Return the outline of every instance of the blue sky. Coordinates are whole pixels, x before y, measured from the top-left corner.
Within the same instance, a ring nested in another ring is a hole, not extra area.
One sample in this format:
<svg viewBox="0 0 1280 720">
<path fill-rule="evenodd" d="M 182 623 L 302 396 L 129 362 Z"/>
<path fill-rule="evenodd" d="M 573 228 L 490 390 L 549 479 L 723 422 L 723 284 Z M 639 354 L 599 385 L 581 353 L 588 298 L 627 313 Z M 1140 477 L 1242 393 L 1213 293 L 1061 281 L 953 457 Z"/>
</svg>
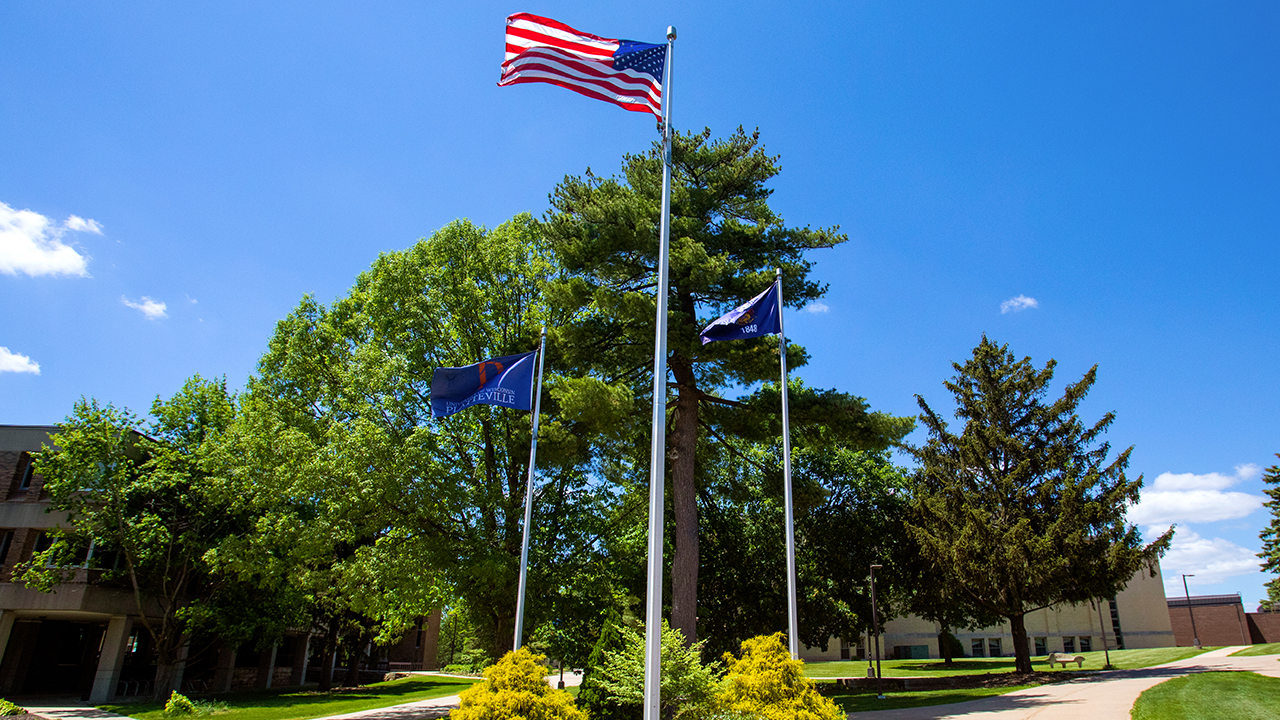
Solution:
<svg viewBox="0 0 1280 720">
<path fill-rule="evenodd" d="M 547 194 L 565 174 L 616 172 L 622 153 L 643 151 L 656 136 L 652 120 L 544 84 L 497 88 L 505 15 L 519 11 L 542 14 L 599 35 L 659 43 L 668 24 L 678 27 L 671 106 L 679 129 L 759 128 L 767 148 L 782 157 L 772 204 L 791 224 L 841 225 L 850 242 L 812 257 L 831 290 L 821 306 L 788 318 L 788 334 L 814 355 L 803 380 L 864 395 L 876 409 L 911 415 L 917 393 L 937 408 L 951 407 L 942 383 L 984 334 L 1039 362 L 1057 359 L 1059 387 L 1098 363 L 1099 379 L 1082 412 L 1086 419 L 1118 413 L 1108 439 L 1118 448 L 1135 445 L 1131 471 L 1147 477 L 1143 503 L 1132 515 L 1144 528 L 1180 527 L 1163 566 L 1170 591 L 1192 572 L 1192 593 L 1241 592 L 1249 608 L 1264 594 L 1254 554 L 1265 519 L 1259 475 L 1280 450 L 1280 324 L 1275 293 L 1280 221 L 1280 7 L 1272 3 L 770 3 L 493 3 L 6 3 L 0 6 L 0 306 L 0 424 L 56 423 L 82 394 L 143 410 L 195 372 L 243 384 L 277 322 L 308 292 L 327 302 L 341 295 L 380 252 L 400 249 L 458 217 L 493 226 L 521 211 L 544 212 Z"/>
</svg>

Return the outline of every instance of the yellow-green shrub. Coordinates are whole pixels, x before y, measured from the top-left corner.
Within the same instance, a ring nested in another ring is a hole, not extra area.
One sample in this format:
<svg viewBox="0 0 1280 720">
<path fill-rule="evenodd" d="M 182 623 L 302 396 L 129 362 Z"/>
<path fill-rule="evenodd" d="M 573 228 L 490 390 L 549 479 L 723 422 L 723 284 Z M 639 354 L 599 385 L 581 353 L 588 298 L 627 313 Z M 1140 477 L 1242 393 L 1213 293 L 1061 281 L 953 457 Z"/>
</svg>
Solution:
<svg viewBox="0 0 1280 720">
<path fill-rule="evenodd" d="M 845 716 L 831 699 L 819 695 L 813 682 L 803 675 L 803 661 L 792 659 L 783 642 L 783 633 L 777 633 L 770 636 L 758 636 L 742 642 L 740 659 L 728 652 L 723 656 L 727 669 L 718 701 L 721 708 L 732 713 L 768 720 L 843 720 Z"/>
<path fill-rule="evenodd" d="M 586 715 L 576 708 L 570 695 L 566 691 L 552 689 L 546 679 L 545 667 L 539 663 L 545 656 L 535 654 L 523 647 L 516 651 L 510 652 L 483 672 L 486 680 L 461 693 L 460 708 L 450 712 L 450 720 L 586 720 Z"/>
<path fill-rule="evenodd" d="M 173 691 L 164 708 L 164 714 L 171 716 L 193 714 L 197 712 L 195 705 L 190 699 L 185 696 Z"/>
</svg>

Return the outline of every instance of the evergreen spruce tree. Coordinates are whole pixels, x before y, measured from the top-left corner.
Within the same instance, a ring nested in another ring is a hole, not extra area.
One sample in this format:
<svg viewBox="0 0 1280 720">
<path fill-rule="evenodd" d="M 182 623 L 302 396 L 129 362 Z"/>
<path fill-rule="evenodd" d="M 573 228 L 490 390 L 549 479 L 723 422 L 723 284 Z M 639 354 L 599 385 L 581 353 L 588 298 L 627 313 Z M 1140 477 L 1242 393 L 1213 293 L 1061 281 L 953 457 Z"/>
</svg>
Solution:
<svg viewBox="0 0 1280 720">
<path fill-rule="evenodd" d="M 1273 465 L 1264 473 L 1263 480 L 1268 486 L 1264 491 L 1270 499 L 1264 504 L 1271 512 L 1271 522 L 1259 535 L 1263 542 L 1262 551 L 1258 556 L 1263 559 L 1262 570 L 1279 575 L 1267 583 L 1268 597 L 1261 605 L 1266 612 L 1280 612 L 1280 465 Z"/>
<path fill-rule="evenodd" d="M 1055 366 L 1052 360 L 1038 370 L 1028 357 L 1021 359 L 984 337 L 967 363 L 954 365 L 958 375 L 944 384 L 957 400 L 956 418 L 964 423 L 958 435 L 920 396 L 921 420 L 930 433 L 929 442 L 914 451 L 921 465 L 913 498 L 913 518 L 906 524 L 928 561 L 952 574 L 952 587 L 960 589 L 975 606 L 1010 621 L 1018 673 L 1032 672 L 1024 615 L 1042 608 L 1115 595 L 1145 565 L 1151 573 L 1172 539 L 1172 529 L 1150 544 L 1143 545 L 1136 527 L 1125 522 L 1126 507 L 1138 500 L 1143 478 L 1129 480 L 1125 474 L 1132 447 L 1110 459 L 1110 445 L 1100 439 L 1115 418 L 1111 412 L 1091 426 L 1084 426 L 1075 412 L 1096 378 L 1096 365 L 1052 402 L 1046 397 Z"/>
</svg>

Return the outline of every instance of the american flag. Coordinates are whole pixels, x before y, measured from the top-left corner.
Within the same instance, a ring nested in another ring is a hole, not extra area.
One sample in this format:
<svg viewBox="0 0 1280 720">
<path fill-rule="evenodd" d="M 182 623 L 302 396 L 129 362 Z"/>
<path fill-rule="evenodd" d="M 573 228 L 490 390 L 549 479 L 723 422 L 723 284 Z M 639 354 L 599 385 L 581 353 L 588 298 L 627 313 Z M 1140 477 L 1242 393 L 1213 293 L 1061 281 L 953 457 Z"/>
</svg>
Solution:
<svg viewBox="0 0 1280 720">
<path fill-rule="evenodd" d="M 616 104 L 627 110 L 652 113 L 661 118 L 662 81 L 666 48 L 662 45 L 604 38 L 581 32 L 554 20 L 526 13 L 517 13 L 508 17 L 506 23 L 506 54 L 498 86 L 530 82 L 544 82 L 559 85 L 584 95 Z"/>
</svg>

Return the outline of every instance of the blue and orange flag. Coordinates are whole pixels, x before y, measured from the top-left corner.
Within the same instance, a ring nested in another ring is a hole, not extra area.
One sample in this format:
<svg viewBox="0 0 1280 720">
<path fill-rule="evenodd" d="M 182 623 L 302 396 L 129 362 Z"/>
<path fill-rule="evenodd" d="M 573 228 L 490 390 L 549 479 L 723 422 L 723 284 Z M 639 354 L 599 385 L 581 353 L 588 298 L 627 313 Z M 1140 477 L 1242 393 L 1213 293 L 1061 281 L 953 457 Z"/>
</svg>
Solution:
<svg viewBox="0 0 1280 720">
<path fill-rule="evenodd" d="M 444 417 L 479 403 L 530 411 L 536 351 L 522 354 L 497 357 L 464 367 L 442 367 L 434 370 L 431 387 L 432 417 Z"/>
<path fill-rule="evenodd" d="M 718 341 L 753 338 L 781 332 L 780 312 L 777 300 L 777 282 L 752 299 L 708 325 L 701 333 L 702 344 Z"/>
</svg>

